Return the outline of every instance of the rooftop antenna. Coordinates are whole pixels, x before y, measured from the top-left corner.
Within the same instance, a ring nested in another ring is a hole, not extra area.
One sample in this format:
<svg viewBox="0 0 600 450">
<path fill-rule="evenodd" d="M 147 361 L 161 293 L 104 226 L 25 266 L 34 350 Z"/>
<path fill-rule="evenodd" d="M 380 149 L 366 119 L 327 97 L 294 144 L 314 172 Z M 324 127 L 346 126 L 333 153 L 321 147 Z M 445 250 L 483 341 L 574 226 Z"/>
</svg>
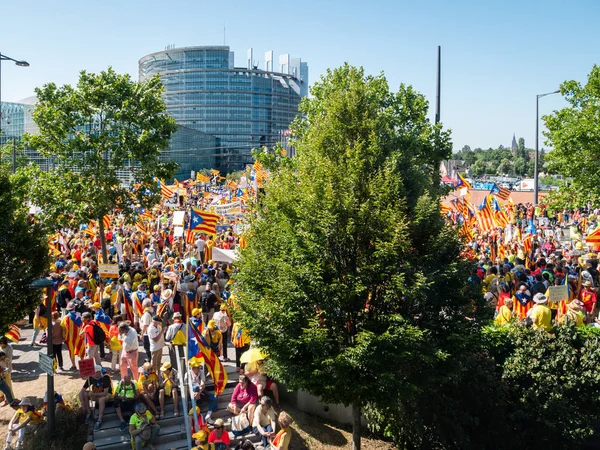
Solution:
<svg viewBox="0 0 600 450">
<path fill-rule="evenodd" d="M 439 123 L 441 119 L 440 109 L 441 85 L 441 46 L 438 46 L 437 51 L 437 69 L 436 92 L 436 107 L 435 120 L 435 124 Z"/>
</svg>

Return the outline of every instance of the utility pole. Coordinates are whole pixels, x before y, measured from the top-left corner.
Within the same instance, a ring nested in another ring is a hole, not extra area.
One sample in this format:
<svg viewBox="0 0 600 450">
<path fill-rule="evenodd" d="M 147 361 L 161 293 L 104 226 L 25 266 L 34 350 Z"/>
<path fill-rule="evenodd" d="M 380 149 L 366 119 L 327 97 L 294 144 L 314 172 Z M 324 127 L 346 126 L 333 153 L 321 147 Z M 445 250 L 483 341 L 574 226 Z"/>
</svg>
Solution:
<svg viewBox="0 0 600 450">
<path fill-rule="evenodd" d="M 438 46 L 437 59 L 437 72 L 436 95 L 436 105 L 435 124 L 439 123 L 441 119 L 440 111 L 441 95 L 441 46 Z"/>
</svg>

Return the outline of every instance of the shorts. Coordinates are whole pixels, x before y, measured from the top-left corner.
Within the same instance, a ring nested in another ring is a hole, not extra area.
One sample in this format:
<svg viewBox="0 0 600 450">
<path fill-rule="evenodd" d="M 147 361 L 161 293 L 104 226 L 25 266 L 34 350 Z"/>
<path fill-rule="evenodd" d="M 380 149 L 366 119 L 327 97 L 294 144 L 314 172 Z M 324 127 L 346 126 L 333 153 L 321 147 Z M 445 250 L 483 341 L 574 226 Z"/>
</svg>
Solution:
<svg viewBox="0 0 600 450">
<path fill-rule="evenodd" d="M 120 399 L 115 399 L 114 401 L 114 405 L 115 409 L 121 407 L 122 411 L 133 412 L 136 401 L 135 399 L 122 400 Z"/>
<path fill-rule="evenodd" d="M 267 390 L 271 390 L 271 385 L 272 387 L 273 381 L 268 379 L 267 378 L 266 384 L 264 389 Z"/>
</svg>

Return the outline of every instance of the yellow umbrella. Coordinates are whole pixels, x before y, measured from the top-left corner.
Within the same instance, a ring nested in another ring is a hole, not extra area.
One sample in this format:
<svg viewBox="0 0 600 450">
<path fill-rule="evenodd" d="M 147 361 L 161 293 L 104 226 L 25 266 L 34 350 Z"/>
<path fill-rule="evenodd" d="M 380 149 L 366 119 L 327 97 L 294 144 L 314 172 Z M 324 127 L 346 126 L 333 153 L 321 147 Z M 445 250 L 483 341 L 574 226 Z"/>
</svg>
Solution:
<svg viewBox="0 0 600 450">
<path fill-rule="evenodd" d="M 240 358 L 240 362 L 243 363 L 250 363 L 265 359 L 267 355 L 263 353 L 257 348 L 251 348 L 251 349 L 243 353 Z"/>
</svg>

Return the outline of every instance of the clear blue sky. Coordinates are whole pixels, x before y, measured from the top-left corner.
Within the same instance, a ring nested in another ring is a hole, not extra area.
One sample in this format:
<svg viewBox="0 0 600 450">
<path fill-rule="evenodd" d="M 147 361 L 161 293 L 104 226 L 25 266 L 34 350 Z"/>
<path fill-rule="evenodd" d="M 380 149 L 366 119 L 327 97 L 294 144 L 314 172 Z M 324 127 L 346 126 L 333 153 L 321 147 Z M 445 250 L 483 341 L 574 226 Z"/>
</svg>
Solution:
<svg viewBox="0 0 600 450">
<path fill-rule="evenodd" d="M 271 48 L 276 55 L 288 53 L 309 62 L 311 83 L 329 68 L 336 67 L 347 61 L 374 74 L 384 71 L 393 90 L 402 82 L 411 84 L 430 101 L 430 118 L 434 116 L 436 59 L 436 45 L 442 45 L 442 122 L 452 130 L 455 150 L 467 144 L 474 148 L 510 144 L 513 133 L 526 139 L 526 146 L 533 147 L 535 127 L 535 95 L 555 90 L 563 80 L 572 79 L 584 82 L 593 64 L 600 62 L 600 2 L 595 0 L 554 1 L 550 0 L 439 0 L 435 1 L 369 0 L 306 0 L 297 2 L 236 0 L 151 0 L 55 1 L 29 0 L 0 3 L 1 30 L 0 51 L 12 57 L 29 61 L 30 68 L 21 68 L 4 62 L 2 66 L 2 100 L 15 101 L 33 94 L 34 88 L 50 81 L 60 84 L 76 82 L 79 70 L 100 71 L 110 65 L 120 72 L 127 72 L 137 79 L 137 61 L 146 54 L 161 50 L 166 46 L 222 45 L 224 25 L 227 43 L 236 53 L 236 65 L 244 65 L 247 47 L 255 48 L 255 59 Z M 564 105 L 559 95 L 541 100 L 540 111 L 546 113 Z"/>
</svg>

